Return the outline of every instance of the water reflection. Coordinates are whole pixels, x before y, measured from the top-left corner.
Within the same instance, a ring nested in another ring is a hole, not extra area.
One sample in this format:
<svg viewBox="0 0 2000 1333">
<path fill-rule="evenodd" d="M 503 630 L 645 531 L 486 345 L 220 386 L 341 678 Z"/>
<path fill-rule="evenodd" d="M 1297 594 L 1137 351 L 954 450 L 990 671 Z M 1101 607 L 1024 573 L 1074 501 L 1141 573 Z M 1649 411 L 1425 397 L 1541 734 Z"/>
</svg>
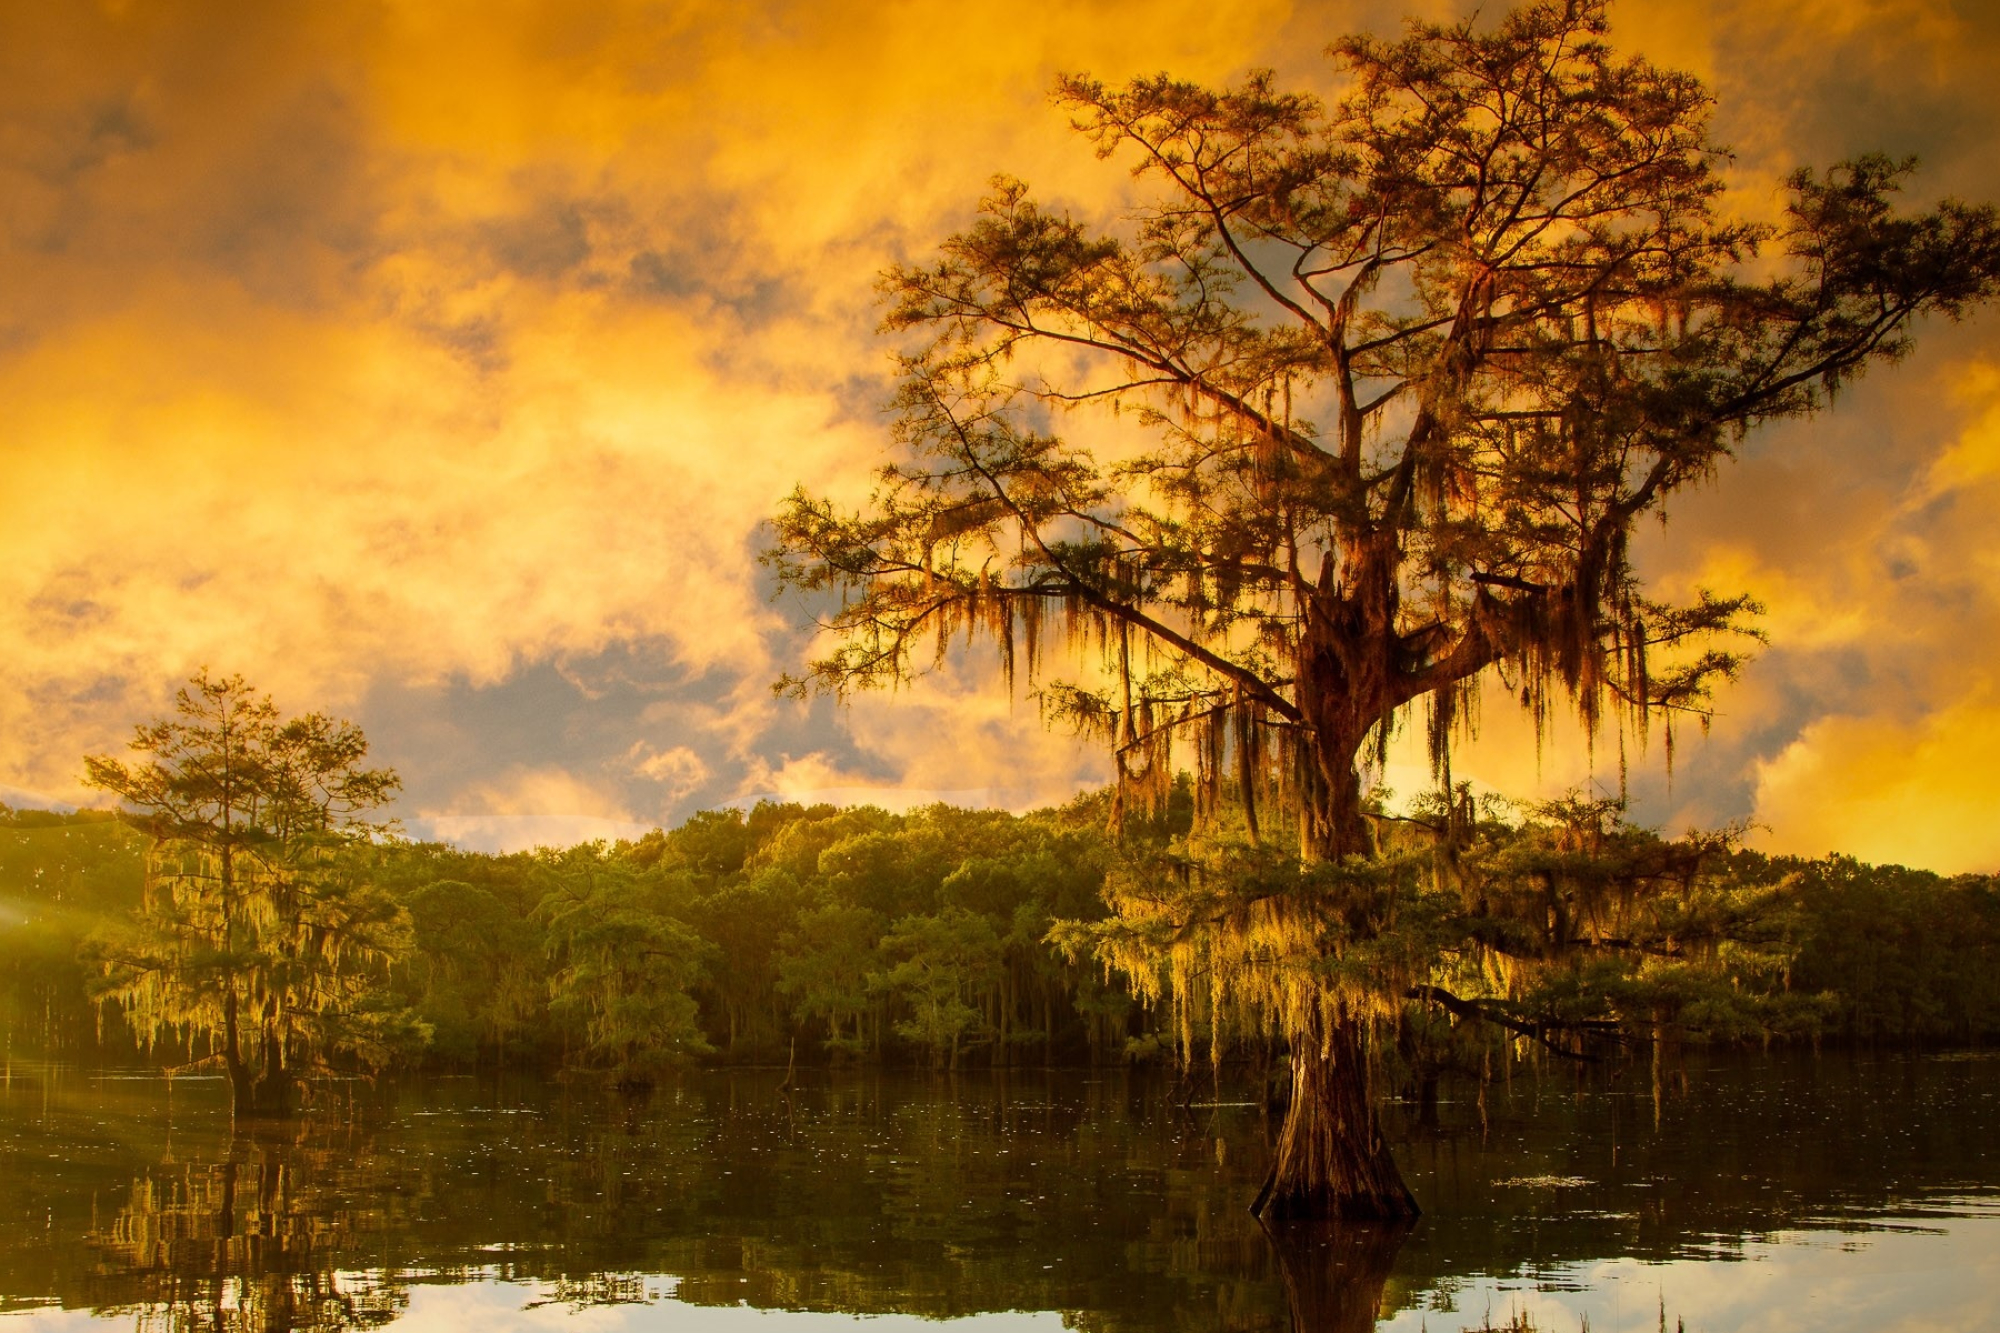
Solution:
<svg viewBox="0 0 2000 1333">
<path fill-rule="evenodd" d="M 223 1161 L 165 1163 L 138 1176 L 109 1225 L 88 1235 L 87 1243 L 100 1257 L 91 1304 L 107 1314 L 133 1313 L 138 1329 L 169 1331 L 335 1330 L 378 1327 L 393 1321 L 408 1305 L 403 1284 L 349 1271 L 352 1257 L 363 1251 L 362 1233 L 387 1231 L 387 1201 L 359 1207 L 331 1207 L 315 1195 L 314 1177 L 327 1173 L 328 1151 L 322 1146 L 245 1137 L 229 1142 Z"/>
<path fill-rule="evenodd" d="M 1350 1224 L 1342 1225 L 1283 1222 L 1265 1226 L 1282 1275 L 1291 1327 L 1299 1333 L 1366 1333 L 1375 1328 L 1385 1286 L 1411 1227 L 1407 1224 Z"/>
<path fill-rule="evenodd" d="M 2000 1061 L 1831 1058 L 1723 1062 L 1696 1068 L 1655 1120 L 1646 1070 L 1625 1081 L 1521 1078 L 1440 1107 L 1436 1126 L 1407 1130 L 1401 1154 L 1429 1212 L 1413 1231 L 1261 1229 L 1245 1210 L 1263 1165 L 1267 1128 L 1254 1106 L 1181 1109 L 1165 1085 L 1120 1075 L 824 1079 L 780 1095 L 778 1073 L 704 1074 L 639 1103 L 556 1082 L 445 1080 L 357 1095 L 343 1112 L 254 1137 L 231 1136 L 219 1087 L 41 1071 L 0 1088 L 0 1216 L 28 1221 L 0 1225 L 0 1307 L 38 1324 L 94 1315 L 145 1329 L 269 1330 L 486 1325 L 528 1328 L 590 1308 L 594 1327 L 698 1326 L 744 1309 L 1019 1322 L 1043 1311 L 1078 1329 L 1285 1330 L 1452 1329 L 1529 1308 L 1560 1327 L 1654 1327 L 1661 1298 L 1693 1325 L 1725 1329 L 1748 1289 L 1781 1303 L 1783 1281 L 1828 1285 L 1825 1265 L 1951 1253 L 1956 1265 L 2000 1254 L 1990 1133 L 2000 1101 Z"/>
</svg>

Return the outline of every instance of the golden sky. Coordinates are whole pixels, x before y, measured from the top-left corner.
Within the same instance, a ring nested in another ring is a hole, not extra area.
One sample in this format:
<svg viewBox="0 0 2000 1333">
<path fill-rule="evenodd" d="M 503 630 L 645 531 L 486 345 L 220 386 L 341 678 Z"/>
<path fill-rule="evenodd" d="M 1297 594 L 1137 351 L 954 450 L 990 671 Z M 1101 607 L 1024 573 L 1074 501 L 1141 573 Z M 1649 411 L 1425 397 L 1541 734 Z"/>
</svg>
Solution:
<svg viewBox="0 0 2000 1333">
<path fill-rule="evenodd" d="M 850 491 L 882 456 L 890 349 L 874 334 L 873 275 L 960 226 L 992 173 L 1005 170 L 1080 213 L 1112 212 L 1131 182 L 1093 155 L 1046 99 L 1058 71 L 1228 80 L 1257 65 L 1323 88 L 1322 47 L 1340 33 L 1459 13 L 1455 3 L 656 3 L 181 3 L 0 0 L 0 800 L 77 799 L 82 754 L 113 750 L 198 666 L 245 673 L 291 709 L 326 708 L 358 719 L 408 784 L 401 811 L 413 830 L 497 845 L 645 825 L 759 793 L 1036 804 L 1103 778 L 1101 755 L 1039 726 L 1032 701 L 1006 698 L 976 662 L 906 693 L 841 709 L 773 700 L 767 684 L 801 655 L 797 608 L 770 605 L 755 563 L 760 523 L 794 482 Z M 1640 815 L 1663 826 L 1751 818 L 1759 846 L 1966 870 L 2000 865 L 2000 314 L 1920 330 L 1918 354 L 1849 390 L 1833 414 L 1751 440 L 1739 462 L 1645 539 L 1645 566 L 1669 589 L 1701 580 L 1751 590 L 1769 605 L 1770 646 L 1723 702 L 1711 735 L 1682 737 L 1670 783 L 1658 747 L 1630 757 Z M 1919 194 L 2000 198 L 2000 18 L 1984 0 L 1626 0 L 1613 38 L 1710 81 L 1741 209 L 1768 210 L 1785 171 L 1871 149 L 1924 157 Z M 1543 747 L 1497 703 L 1461 770 L 1510 793 L 1616 781 L 1616 745 Z"/>
</svg>

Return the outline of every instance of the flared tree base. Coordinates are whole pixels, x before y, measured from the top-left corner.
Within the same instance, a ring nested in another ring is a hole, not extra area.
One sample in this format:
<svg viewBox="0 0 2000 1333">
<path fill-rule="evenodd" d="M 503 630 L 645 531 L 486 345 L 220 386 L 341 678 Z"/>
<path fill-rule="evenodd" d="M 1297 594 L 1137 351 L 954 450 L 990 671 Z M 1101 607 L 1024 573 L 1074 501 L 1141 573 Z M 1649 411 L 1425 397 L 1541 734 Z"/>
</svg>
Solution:
<svg viewBox="0 0 2000 1333">
<path fill-rule="evenodd" d="M 232 1119 L 238 1121 L 284 1120 L 293 1117 L 296 1109 L 296 1084 L 287 1071 L 281 1068 L 256 1074 L 245 1071 L 240 1075 L 232 1074 Z"/>
<path fill-rule="evenodd" d="M 1421 1214 L 1377 1125 L 1357 1024 L 1344 1016 L 1314 1019 L 1312 1029 L 1294 1036 L 1291 1098 L 1270 1172 L 1251 1210 L 1267 1222 L 1306 1221 L 1409 1222 Z"/>
</svg>

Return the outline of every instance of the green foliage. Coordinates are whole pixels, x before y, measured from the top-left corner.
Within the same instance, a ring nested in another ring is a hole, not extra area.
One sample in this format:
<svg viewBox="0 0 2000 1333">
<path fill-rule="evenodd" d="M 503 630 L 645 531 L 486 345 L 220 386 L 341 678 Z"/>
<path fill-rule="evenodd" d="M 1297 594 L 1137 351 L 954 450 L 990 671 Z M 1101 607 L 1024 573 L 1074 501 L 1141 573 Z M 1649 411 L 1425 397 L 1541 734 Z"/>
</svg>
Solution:
<svg viewBox="0 0 2000 1333">
<path fill-rule="evenodd" d="M 547 948 L 557 967 L 551 979 L 551 1015 L 558 1021 L 580 1025 L 589 1055 L 608 1065 L 622 1083 L 648 1083 L 665 1067 L 711 1049 L 698 1024 L 698 1007 L 689 992 L 715 951 L 676 911 L 690 898 L 691 877 L 655 869 L 642 871 L 610 853 L 602 843 L 539 853 L 534 878 L 544 891 L 537 914 L 547 927 Z"/>
<path fill-rule="evenodd" d="M 12 810 L 0 804 L 0 1025 L 8 1051 L 52 1057 L 77 1054 L 97 1044 L 101 1035 L 88 1000 L 96 973 L 78 957 L 82 943 L 107 920 L 129 913 L 140 904 L 146 840 L 105 811 L 80 811 L 68 814 L 37 810 Z"/>
<path fill-rule="evenodd" d="M 1482 811 L 1465 791 L 1420 802 L 1408 817 L 1377 816 L 1377 858 L 1313 865 L 1215 826 L 1156 843 L 1128 843 L 1105 885 L 1111 916 L 1091 923 L 1057 921 L 1049 940 L 1073 956 L 1095 956 L 1128 978 L 1137 995 L 1159 1006 L 1178 1058 L 1214 1058 L 1299 1027 L 1329 1001 L 1399 1034 L 1392 1047 L 1411 1076 L 1443 1069 L 1475 1070 L 1498 1042 L 1596 1060 L 1658 1043 L 1771 1041 L 1834 1034 L 1914 1040 L 1971 1040 L 2000 1031 L 2000 892 L 1992 879 L 1940 877 L 1835 858 L 1811 863 L 1740 851 L 1729 833 L 1666 839 L 1625 822 L 1620 802 L 1574 798 L 1529 807 L 1518 820 L 1493 801 Z M 1132 1049 L 1151 1055 L 1160 1043 L 1144 1035 Z"/>
<path fill-rule="evenodd" d="M 100 1003 L 115 1003 L 148 1045 L 166 1036 L 204 1045 L 228 1074 L 238 1115 L 282 1114 L 289 1110 L 297 1075 L 340 1055 L 374 1068 L 421 1046 L 427 1034 L 421 1023 L 389 1000 L 387 969 L 411 947 L 407 914 L 376 882 L 384 855 L 368 817 L 399 785 L 391 772 L 361 767 L 368 745 L 356 727 L 315 714 L 287 721 L 240 677 L 218 679 L 202 673 L 176 695 L 175 716 L 139 728 L 131 747 L 142 760 L 86 759 L 88 782 L 119 797 L 126 820 L 150 837 L 142 901 L 128 919 L 108 924 L 90 943 L 88 954 L 101 970 Z"/>
<path fill-rule="evenodd" d="M 934 808 L 908 814 L 777 805 L 710 813 L 631 843 L 499 856 L 394 840 L 297 848 L 286 887 L 257 886 L 305 938 L 389 936 L 393 967 L 361 966 L 370 993 L 300 1014 L 298 1041 L 380 1061 L 428 1027 L 436 1063 L 545 1064 L 563 1056 L 640 1079 L 684 1059 L 782 1060 L 794 1039 L 801 1057 L 982 1061 L 1260 1057 L 1283 1027 L 1281 1007 L 1306 994 L 1341 994 L 1400 1035 L 1380 1051 L 1395 1078 L 1477 1069 L 1504 1042 L 1608 1056 L 1652 1041 L 1758 1041 L 1823 1036 L 1899 1041 L 1973 1041 L 2000 1035 L 2000 892 L 1990 879 L 1754 855 L 1719 837 L 1667 840 L 1626 825 L 1614 804 L 1573 800 L 1520 811 L 1459 795 L 1376 820 L 1377 861 L 1315 867 L 1246 836 L 1226 803 L 1199 829 L 1172 820 L 1110 840 L 1105 792 L 1031 816 Z M 134 958 L 146 953 L 129 919 L 142 908 L 146 840 L 119 820 L 26 812 L 0 820 L 0 992 L 15 1050 L 86 1050 L 101 1040 L 87 1000 L 113 933 Z M 300 962 L 239 944 L 242 954 L 173 960 L 188 986 L 311 989 Z M 177 1063 L 208 1048 L 200 1032 L 190 1053 L 169 1026 L 158 1056 Z M 174 909 L 194 934 L 202 897 Z M 93 932 L 101 939 L 85 968 L 75 950 Z M 126 1039 L 114 1021 L 100 1035 L 110 1052 Z M 313 944 L 303 956 L 360 960 Z"/>
<path fill-rule="evenodd" d="M 1789 927 L 1798 952 L 1788 981 L 1797 988 L 1822 992 L 1830 999 L 1829 1027 L 1847 1036 L 1896 1041 L 1970 1041 L 2000 1033 L 2000 880 L 1987 876 L 1944 877 L 1899 866 L 1871 866 L 1838 856 L 1816 861 L 1782 858 L 1746 865 L 1745 872 L 1780 877 L 1798 905 Z"/>
<path fill-rule="evenodd" d="M 961 907 L 948 907 L 935 915 L 907 916 L 896 921 L 879 946 L 889 966 L 869 976 L 870 985 L 901 1000 L 910 1015 L 895 1024 L 896 1033 L 931 1053 L 933 1062 L 957 1069 L 962 1048 L 970 1041 L 990 1038 L 992 1030 L 974 1004 L 998 983 L 1001 964 L 1001 942 L 988 918 Z"/>
<path fill-rule="evenodd" d="M 725 1048 L 734 1054 L 757 1049 L 775 1055 L 782 1024 L 778 1006 L 779 938 L 796 915 L 806 892 L 787 871 L 766 867 L 748 875 L 737 873 L 721 880 L 691 903 L 689 922 L 728 965 L 715 970 L 708 989 L 721 1011 L 726 1032 Z"/>
<path fill-rule="evenodd" d="M 1474 965 L 1484 970 L 1497 1003 L 1519 1020 L 1566 1032 L 1682 1033 L 1731 1040 L 1817 1032 L 1824 1007 L 1816 997 L 1791 992 L 1785 984 L 1795 949 L 1787 929 L 1794 904 L 1785 886 L 1746 882 L 1732 872 L 1730 834 L 1664 839 L 1624 822 L 1622 802 L 1571 798 L 1534 807 L 1519 828 L 1473 830 L 1453 852 L 1451 872 L 1461 897 L 1464 943 L 1456 952 L 1454 976 Z"/>
<path fill-rule="evenodd" d="M 405 966 L 415 1010 L 434 1029 L 433 1049 L 445 1058 L 469 1062 L 486 1050 L 503 1062 L 510 1046 L 532 1036 L 540 1024 L 548 986 L 542 955 L 543 933 L 518 902 L 493 889 L 459 880 L 435 880 L 408 893 L 402 898 L 412 920 L 415 948 Z"/>
<path fill-rule="evenodd" d="M 778 990 L 790 1001 L 792 1013 L 802 1020 L 821 1020 L 827 1025 L 827 1048 L 845 1054 L 863 1054 L 869 1048 L 862 1023 L 872 998 L 868 979 L 877 969 L 877 953 L 883 934 L 883 918 L 872 909 L 835 902 L 804 911 L 778 940 Z"/>
</svg>

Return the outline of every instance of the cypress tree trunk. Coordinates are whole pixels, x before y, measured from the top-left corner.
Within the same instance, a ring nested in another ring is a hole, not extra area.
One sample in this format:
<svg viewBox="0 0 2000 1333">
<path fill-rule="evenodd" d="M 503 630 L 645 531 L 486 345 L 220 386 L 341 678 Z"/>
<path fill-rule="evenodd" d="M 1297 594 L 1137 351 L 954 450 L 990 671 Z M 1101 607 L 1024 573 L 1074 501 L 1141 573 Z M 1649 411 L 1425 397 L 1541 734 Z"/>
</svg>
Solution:
<svg viewBox="0 0 2000 1333">
<path fill-rule="evenodd" d="M 232 1120 L 254 1119 L 266 1113 L 260 1109 L 260 1077 L 243 1056 L 239 997 L 232 986 L 224 997 L 224 1031 L 222 1056 L 230 1087 Z"/>
<path fill-rule="evenodd" d="M 1356 761 L 1371 731 L 1409 697 L 1400 669 L 1397 627 L 1399 554 L 1394 533 L 1384 530 L 1361 541 L 1338 565 L 1329 560 L 1310 596 L 1304 628 L 1296 649 L 1297 703 L 1311 741 L 1302 779 L 1301 852 L 1308 859 L 1337 861 L 1374 852 L 1374 837 L 1363 812 L 1364 791 Z"/>
<path fill-rule="evenodd" d="M 1339 580 L 1324 572 L 1298 653 L 1298 697 L 1311 737 L 1301 813 L 1301 853 L 1307 860 L 1338 861 L 1372 856 L 1375 850 L 1357 759 L 1373 727 L 1392 712 L 1397 700 L 1394 626 L 1397 600 L 1392 539 L 1385 535 L 1355 551 Z M 1345 1006 L 1311 1002 L 1298 1030 L 1287 1033 L 1291 1049 L 1291 1094 L 1270 1174 L 1251 1210 L 1263 1220 L 1407 1221 L 1420 1212 L 1379 1130 L 1360 1024 Z"/>
<path fill-rule="evenodd" d="M 223 1055 L 231 1086 L 232 1120 L 285 1118 L 292 1114 L 295 1079 L 282 1054 L 282 1046 L 272 1032 L 265 1032 L 261 1043 L 262 1063 L 254 1066 L 242 1053 L 238 996 L 232 990 L 225 999 L 225 1039 Z"/>
<path fill-rule="evenodd" d="M 1280 1133 L 1272 1168 L 1251 1210 L 1268 1221 L 1337 1219 L 1355 1221 L 1402 1221 L 1416 1218 L 1420 1211 L 1379 1131 L 1358 1024 L 1343 1008 L 1329 1015 L 1315 1004 L 1302 1031 L 1293 1034 L 1291 1098 Z"/>
<path fill-rule="evenodd" d="M 283 1119 L 293 1114 L 296 1080 L 282 1053 L 282 1048 L 273 1035 L 267 1033 L 262 1043 L 262 1061 L 254 1066 L 240 1061 L 240 1075 L 232 1075 L 233 1119 Z"/>
<path fill-rule="evenodd" d="M 254 1081 L 249 1116 L 262 1119 L 277 1119 L 292 1115 L 295 1086 L 291 1072 L 275 1053 Z"/>
</svg>

